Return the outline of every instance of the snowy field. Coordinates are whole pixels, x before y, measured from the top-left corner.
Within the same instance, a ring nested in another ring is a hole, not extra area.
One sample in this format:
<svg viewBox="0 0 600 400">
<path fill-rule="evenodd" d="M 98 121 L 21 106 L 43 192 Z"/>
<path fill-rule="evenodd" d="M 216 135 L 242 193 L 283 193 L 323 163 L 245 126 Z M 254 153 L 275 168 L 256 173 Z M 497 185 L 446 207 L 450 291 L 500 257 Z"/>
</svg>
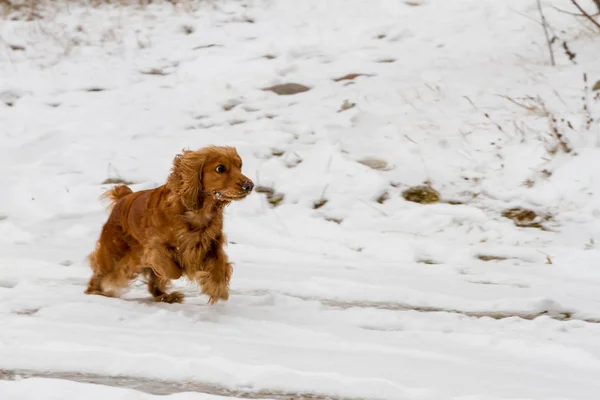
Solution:
<svg viewBox="0 0 600 400">
<path fill-rule="evenodd" d="M 541 2 L 553 36 L 556 65 L 552 67 L 535 0 L 209 0 L 138 6 L 92 6 L 60 1 L 33 11 L 41 17 L 27 22 L 28 8 L 10 13 L 0 24 L 0 400 L 136 399 L 213 400 L 233 397 L 275 399 L 482 400 L 598 400 L 600 394 L 600 92 L 591 89 L 600 78 L 600 31 L 586 20 L 557 10 L 577 11 L 569 0 Z M 187 296 L 184 304 L 154 304 L 141 281 L 119 299 L 84 295 L 91 272 L 86 260 L 108 215 L 99 197 L 116 180 L 127 180 L 135 191 L 164 183 L 176 152 L 210 144 L 236 146 L 244 161 L 244 173 L 264 188 L 226 209 L 227 252 L 235 264 L 230 301 L 211 306 L 188 281 L 175 282 Z M 404 199 L 404 190 L 424 183 L 439 191 L 441 202 L 421 205 Z M 264 89 L 291 82 L 309 89 L 292 95 L 280 95 Z M 516 222 L 505 215 L 512 208 L 532 210 Z M 593 14 L 592 0 L 579 0 Z"/>
</svg>

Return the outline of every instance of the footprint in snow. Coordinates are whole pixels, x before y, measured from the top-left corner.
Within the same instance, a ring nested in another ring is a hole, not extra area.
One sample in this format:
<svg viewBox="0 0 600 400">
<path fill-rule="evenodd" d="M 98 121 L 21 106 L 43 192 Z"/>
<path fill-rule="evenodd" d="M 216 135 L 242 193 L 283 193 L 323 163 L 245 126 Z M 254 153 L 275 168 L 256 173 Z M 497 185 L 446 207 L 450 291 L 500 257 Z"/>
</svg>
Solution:
<svg viewBox="0 0 600 400">
<path fill-rule="evenodd" d="M 19 282 L 17 280 L 13 280 L 5 279 L 4 280 L 0 280 L 0 288 L 4 288 L 11 289 L 15 287 L 16 287 Z"/>
</svg>

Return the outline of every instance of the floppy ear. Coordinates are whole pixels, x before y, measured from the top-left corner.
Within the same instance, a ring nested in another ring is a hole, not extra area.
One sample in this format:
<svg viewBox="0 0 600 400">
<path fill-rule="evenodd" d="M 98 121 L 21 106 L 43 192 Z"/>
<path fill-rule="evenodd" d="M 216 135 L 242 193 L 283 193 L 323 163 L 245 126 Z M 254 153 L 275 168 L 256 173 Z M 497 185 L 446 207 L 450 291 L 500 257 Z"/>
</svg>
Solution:
<svg viewBox="0 0 600 400">
<path fill-rule="evenodd" d="M 184 205 L 191 210 L 199 208 L 200 204 L 199 197 L 203 189 L 202 182 L 202 173 L 206 158 L 205 154 L 200 151 L 183 150 L 183 152 L 174 157 L 172 171 L 168 179 L 168 184 L 177 194 Z"/>
</svg>

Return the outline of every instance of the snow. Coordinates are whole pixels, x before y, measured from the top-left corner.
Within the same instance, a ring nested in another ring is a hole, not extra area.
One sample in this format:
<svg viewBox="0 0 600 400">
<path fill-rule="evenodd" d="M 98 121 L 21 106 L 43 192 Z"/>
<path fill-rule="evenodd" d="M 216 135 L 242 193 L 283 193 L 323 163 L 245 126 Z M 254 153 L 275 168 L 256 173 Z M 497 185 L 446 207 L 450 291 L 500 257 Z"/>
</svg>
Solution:
<svg viewBox="0 0 600 400">
<path fill-rule="evenodd" d="M 44 20 L 4 19 L 0 25 L 0 294 L 0 379 L 0 399 L 153 399 L 157 393 L 178 400 L 234 397 L 293 398 L 429 399 L 434 400 L 598 399 L 600 368 L 600 99 L 596 92 L 583 90 L 599 80 L 598 35 L 591 24 L 552 8 L 572 9 L 570 1 L 543 2 L 546 16 L 559 40 L 554 46 L 557 65 L 552 68 L 534 0 L 359 1 L 221 0 L 212 2 L 123 6 L 57 2 L 43 9 Z M 90 272 L 86 259 L 108 214 L 100 198 L 108 178 L 131 180 L 134 191 L 163 184 L 176 152 L 210 144 L 235 145 L 243 158 L 245 175 L 285 197 L 276 208 L 260 192 L 226 209 L 227 252 L 235 264 L 230 301 L 211 306 L 188 281 L 174 284 L 187 295 L 184 304 L 155 304 L 140 281 L 119 300 L 83 294 Z M 424 205 L 403 200 L 403 189 L 426 182 L 438 190 L 444 202 Z M 518 227 L 501 213 L 518 206 L 552 218 L 541 222 L 545 229 Z M 282 97 L 262 89 L 284 83 L 301 83 L 311 90 Z M 554 115 L 571 153 L 558 149 L 547 115 Z M 577 57 L 571 63 L 561 46 L 564 40 Z M 360 162 L 376 159 L 384 167 L 376 170 Z M 122 389 L 119 378 L 142 384 Z M 365 74 L 352 79 L 334 81 L 349 74 Z"/>
<path fill-rule="evenodd" d="M 31 399 L 33 394 L 37 398 L 60 400 L 68 398 L 76 399 L 83 398 L 91 400 L 103 400 L 107 398 L 117 400 L 153 400 L 157 399 L 170 400 L 220 400 L 235 399 L 232 397 L 226 397 L 195 393 L 181 393 L 165 396 L 161 396 L 143 393 L 129 389 L 124 389 L 94 384 L 95 385 L 72 382 L 74 381 L 33 378 L 29 379 L 16 381 L 0 381 L 0 389 L 6 398 L 13 400 L 27 400 Z"/>
</svg>

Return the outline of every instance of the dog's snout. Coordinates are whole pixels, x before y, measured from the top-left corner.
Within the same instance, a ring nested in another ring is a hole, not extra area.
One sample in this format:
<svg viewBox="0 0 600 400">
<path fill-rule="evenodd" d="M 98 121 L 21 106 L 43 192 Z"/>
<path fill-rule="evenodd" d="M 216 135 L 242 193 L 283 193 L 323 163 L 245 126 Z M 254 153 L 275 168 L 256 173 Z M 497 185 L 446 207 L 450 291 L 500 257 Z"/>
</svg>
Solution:
<svg viewBox="0 0 600 400">
<path fill-rule="evenodd" d="M 244 191 L 249 192 L 254 188 L 254 185 L 252 181 L 248 180 L 242 183 L 242 186 L 241 186 Z"/>
</svg>

